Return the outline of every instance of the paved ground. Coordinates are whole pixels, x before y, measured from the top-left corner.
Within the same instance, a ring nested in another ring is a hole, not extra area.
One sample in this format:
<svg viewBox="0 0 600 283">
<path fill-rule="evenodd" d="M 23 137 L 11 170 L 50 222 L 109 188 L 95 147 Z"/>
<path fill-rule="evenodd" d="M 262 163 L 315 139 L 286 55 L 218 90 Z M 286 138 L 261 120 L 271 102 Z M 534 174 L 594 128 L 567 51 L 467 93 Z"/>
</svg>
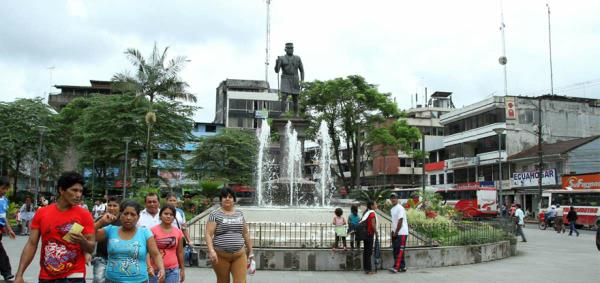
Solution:
<svg viewBox="0 0 600 283">
<path fill-rule="evenodd" d="M 560 235 L 550 231 L 540 231 L 531 225 L 524 230 L 529 241 L 518 245 L 519 254 L 514 257 L 488 263 L 451 267 L 420 269 L 409 269 L 408 273 L 398 274 L 391 274 L 386 271 L 382 271 L 374 275 L 365 275 L 360 272 L 287 272 L 259 271 L 253 276 L 249 277 L 249 283 L 275 283 L 288 282 L 292 283 L 345 282 L 362 282 L 366 281 L 377 282 L 488 282 L 566 282 L 570 283 L 581 282 L 599 282 L 600 274 L 600 254 L 595 245 L 595 234 L 590 231 L 583 231 L 580 237 Z M 14 241 L 4 238 L 3 242 L 11 260 L 13 270 L 16 271 L 21 250 L 25 242 L 25 237 L 20 237 Z M 187 268 L 187 282 L 217 282 L 211 269 L 193 268 Z M 37 282 L 36 277 L 39 270 L 37 256 L 26 273 L 26 282 Z M 89 270 L 88 277 L 92 276 Z"/>
</svg>

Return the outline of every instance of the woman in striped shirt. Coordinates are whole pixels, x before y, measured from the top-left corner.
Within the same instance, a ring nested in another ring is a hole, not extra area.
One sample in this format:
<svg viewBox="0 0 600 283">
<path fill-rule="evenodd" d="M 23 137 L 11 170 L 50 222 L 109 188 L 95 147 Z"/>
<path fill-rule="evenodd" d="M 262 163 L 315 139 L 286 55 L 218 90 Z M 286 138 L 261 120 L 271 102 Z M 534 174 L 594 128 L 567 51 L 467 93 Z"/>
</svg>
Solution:
<svg viewBox="0 0 600 283">
<path fill-rule="evenodd" d="M 217 283 L 229 283 L 232 275 L 234 283 L 246 283 L 247 261 L 254 257 L 252 250 L 252 242 L 250 238 L 247 224 L 241 211 L 235 208 L 236 197 L 234 192 L 231 188 L 225 187 L 220 191 L 220 197 L 221 207 L 210 214 L 206 225 L 206 232 L 205 237 L 211 262 L 217 278 Z"/>
</svg>

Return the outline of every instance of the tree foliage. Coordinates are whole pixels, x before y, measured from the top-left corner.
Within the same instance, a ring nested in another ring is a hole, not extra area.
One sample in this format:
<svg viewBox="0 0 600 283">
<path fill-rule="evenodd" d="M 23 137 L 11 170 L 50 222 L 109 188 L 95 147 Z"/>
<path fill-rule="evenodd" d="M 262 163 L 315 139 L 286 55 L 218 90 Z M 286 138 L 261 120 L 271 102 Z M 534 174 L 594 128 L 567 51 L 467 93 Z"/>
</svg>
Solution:
<svg viewBox="0 0 600 283">
<path fill-rule="evenodd" d="M 302 98 L 302 104 L 313 118 L 310 126 L 315 133 L 321 120 L 326 121 L 332 141 L 335 156 L 338 166 L 337 175 L 348 188 L 358 187 L 361 167 L 366 140 L 363 136 L 366 131 L 373 128 L 377 123 L 399 115 L 396 103 L 391 100 L 389 93 L 380 93 L 375 85 L 367 83 L 363 77 L 356 75 L 325 81 L 315 81 L 306 83 Z M 348 164 L 351 174 L 351 179 L 343 178 L 343 171 L 342 164 Z M 342 149 L 350 149 L 348 154 L 343 154 Z M 348 156 L 343 163 L 343 156 Z"/>
<path fill-rule="evenodd" d="M 154 104 L 156 100 L 183 100 L 196 102 L 196 97 L 187 91 L 188 84 L 179 77 L 180 72 L 188 61 L 185 56 L 177 56 L 169 60 L 167 58 L 168 46 L 161 52 L 155 43 L 152 53 L 148 58 L 144 58 L 141 52 L 136 49 L 130 48 L 125 51 L 126 56 L 133 66 L 135 71 L 133 75 L 127 71 L 115 74 L 112 79 L 116 90 L 128 94 L 132 94 L 139 98 L 142 97 L 148 99 L 146 114 L 144 120 L 146 123 L 146 140 L 145 144 L 147 156 L 146 157 L 146 182 L 148 183 L 150 179 L 150 166 L 152 158 L 152 140 L 154 125 L 158 119 L 155 112 Z"/>
<path fill-rule="evenodd" d="M 60 160 L 60 153 L 63 148 L 62 137 L 59 128 L 55 127 L 54 118 L 52 112 L 48 106 L 44 103 L 42 98 L 35 98 L 33 99 L 19 99 L 13 102 L 0 102 L 0 153 L 4 171 L 8 168 L 12 169 L 13 173 L 13 187 L 15 194 L 18 186 L 18 178 L 21 173 L 27 173 L 35 177 L 35 167 L 40 140 L 40 135 L 43 134 L 43 143 L 41 165 L 40 173 L 42 178 L 55 176 L 58 171 Z M 23 165 L 28 165 L 29 172 L 24 172 Z"/>
<path fill-rule="evenodd" d="M 204 178 L 225 179 L 232 183 L 250 184 L 253 179 L 253 175 L 258 147 L 258 142 L 254 133 L 243 130 L 235 129 L 227 129 L 222 133 L 215 136 L 207 137 L 203 138 L 194 153 L 194 157 L 188 161 L 186 171 L 199 179 Z"/>
</svg>

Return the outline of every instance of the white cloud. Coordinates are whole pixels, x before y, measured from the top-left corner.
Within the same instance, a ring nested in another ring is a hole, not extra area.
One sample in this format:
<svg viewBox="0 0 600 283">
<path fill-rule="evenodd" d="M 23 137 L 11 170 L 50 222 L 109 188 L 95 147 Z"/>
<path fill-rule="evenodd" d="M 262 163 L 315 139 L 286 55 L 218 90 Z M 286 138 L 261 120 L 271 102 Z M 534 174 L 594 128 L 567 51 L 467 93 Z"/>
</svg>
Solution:
<svg viewBox="0 0 600 283">
<path fill-rule="evenodd" d="M 190 90 L 200 98 L 197 105 L 204 108 L 197 117 L 205 122 L 214 118 L 215 88 L 225 78 L 260 79 L 264 78 L 265 42 L 265 0 L 196 1 L 69 1 L 64 5 L 17 2 L 5 4 L 0 13 L 0 39 L 0 100 L 44 95 L 49 85 L 48 66 L 55 66 L 53 83 L 88 85 L 90 79 L 110 79 L 114 73 L 131 68 L 122 52 L 129 47 L 138 48 L 147 56 L 155 41 L 162 47 L 171 46 L 170 55 L 187 55 L 191 60 L 181 75 L 190 85 Z M 273 87 L 277 82 L 272 70 L 275 57 L 283 54 L 284 42 L 292 41 L 305 66 L 307 80 L 324 80 L 358 73 L 383 91 L 392 93 L 402 108 L 410 108 L 410 98 L 417 90 L 421 98 L 425 85 L 429 91 L 453 91 L 456 106 L 465 105 L 503 91 L 502 69 L 497 60 L 501 53 L 499 1 L 466 0 L 444 1 L 426 0 L 422 1 L 292 0 L 273 0 L 271 7 L 272 16 L 269 79 Z M 558 94 L 600 98 L 600 71 L 595 67 L 600 57 L 600 22 L 598 1 L 552 1 L 552 28 L 555 87 Z M 538 0 L 525 1 L 505 0 L 505 11 L 508 82 L 509 94 L 540 94 L 549 92 L 549 75 L 546 1 Z M 584 81 L 593 81 L 582 86 L 566 89 L 560 87 Z"/>
</svg>

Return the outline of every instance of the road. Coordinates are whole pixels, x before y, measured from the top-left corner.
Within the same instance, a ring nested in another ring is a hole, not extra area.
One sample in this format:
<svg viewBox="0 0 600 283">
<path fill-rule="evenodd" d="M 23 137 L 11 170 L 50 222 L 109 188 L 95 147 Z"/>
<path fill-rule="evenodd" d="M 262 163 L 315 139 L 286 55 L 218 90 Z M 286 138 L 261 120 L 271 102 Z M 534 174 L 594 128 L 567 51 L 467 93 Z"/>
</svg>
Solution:
<svg viewBox="0 0 600 283">
<path fill-rule="evenodd" d="M 518 256 L 487 263 L 451 267 L 418 269 L 409 269 L 408 273 L 392 274 L 384 270 L 374 275 L 365 275 L 360 272 L 308 272 L 286 271 L 259 271 L 253 276 L 249 276 L 248 283 L 275 283 L 288 282 L 292 283 L 345 282 L 363 283 L 367 281 L 376 282 L 501 282 L 567 282 L 571 283 L 580 282 L 599 282 L 600 274 L 600 254 L 595 245 L 595 234 L 591 231 L 581 231 L 581 237 L 570 237 L 565 234 L 557 234 L 549 230 L 541 231 L 531 225 L 525 229 L 528 243 L 518 243 Z M 11 240 L 5 237 L 2 241 L 9 255 L 14 272 L 16 271 L 21 250 L 25 243 L 26 237 L 19 237 L 15 240 Z M 187 282 L 217 282 L 212 269 L 196 268 L 186 268 Z M 39 269 L 37 256 L 25 275 L 26 282 L 37 282 L 37 274 Z M 88 279 L 91 279 L 91 267 L 88 272 Z"/>
</svg>

